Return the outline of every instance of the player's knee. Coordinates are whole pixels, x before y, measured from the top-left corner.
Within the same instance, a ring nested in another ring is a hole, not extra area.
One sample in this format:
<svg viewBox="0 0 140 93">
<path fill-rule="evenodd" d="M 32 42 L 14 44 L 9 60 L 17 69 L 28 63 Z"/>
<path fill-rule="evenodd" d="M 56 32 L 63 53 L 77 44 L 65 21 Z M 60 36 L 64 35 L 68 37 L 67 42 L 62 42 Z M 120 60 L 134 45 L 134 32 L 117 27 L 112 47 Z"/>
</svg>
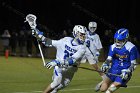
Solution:
<svg viewBox="0 0 140 93">
<path fill-rule="evenodd" d="M 117 88 L 113 83 L 108 89 L 106 92 L 107 93 L 113 93 L 116 89 L 117 91 Z"/>
<path fill-rule="evenodd" d="M 101 93 L 102 92 L 104 92 L 108 89 L 104 88 L 100 88 Z"/>
<path fill-rule="evenodd" d="M 100 91 L 102 92 L 104 92 L 108 89 L 108 85 L 105 83 L 104 82 L 101 86 Z"/>
</svg>

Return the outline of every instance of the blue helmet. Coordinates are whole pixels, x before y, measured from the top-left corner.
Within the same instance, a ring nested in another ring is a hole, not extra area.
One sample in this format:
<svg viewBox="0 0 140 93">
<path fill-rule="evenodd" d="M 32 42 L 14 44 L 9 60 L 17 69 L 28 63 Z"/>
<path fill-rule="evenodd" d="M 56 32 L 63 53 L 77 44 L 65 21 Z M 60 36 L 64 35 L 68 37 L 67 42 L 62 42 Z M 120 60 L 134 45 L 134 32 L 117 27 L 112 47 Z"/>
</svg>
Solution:
<svg viewBox="0 0 140 93">
<path fill-rule="evenodd" d="M 114 36 L 115 43 L 117 48 L 122 48 L 128 39 L 129 35 L 129 33 L 128 29 L 124 28 L 122 28 L 118 30 L 117 31 Z"/>
<path fill-rule="evenodd" d="M 122 28 L 118 30 L 117 31 L 114 36 L 114 38 L 119 40 L 123 40 L 129 37 L 129 33 L 128 29 Z"/>
</svg>

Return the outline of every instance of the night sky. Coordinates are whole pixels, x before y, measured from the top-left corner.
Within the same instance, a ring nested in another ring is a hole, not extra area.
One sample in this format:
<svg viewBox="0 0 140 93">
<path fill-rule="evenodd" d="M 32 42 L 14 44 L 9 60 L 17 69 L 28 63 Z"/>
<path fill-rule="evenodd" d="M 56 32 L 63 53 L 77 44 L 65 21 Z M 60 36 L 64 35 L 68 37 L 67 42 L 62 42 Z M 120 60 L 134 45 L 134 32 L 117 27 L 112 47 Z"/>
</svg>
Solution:
<svg viewBox="0 0 140 93">
<path fill-rule="evenodd" d="M 98 24 L 98 32 L 96 33 L 103 34 L 104 30 L 107 29 L 111 29 L 115 32 L 115 28 L 119 28 L 124 27 L 129 29 L 131 34 L 136 35 L 138 32 L 138 23 L 137 19 L 138 15 L 138 2 L 135 1 L 137 0 L 5 0 L 1 0 L 0 3 L 0 12 L 1 10 L 0 17 L 0 26 L 1 33 L 0 31 L 1 34 L 3 30 L 7 28 L 11 30 L 11 31 L 14 29 L 19 30 L 24 26 L 26 25 L 23 18 L 17 14 L 5 7 L 7 5 L 26 15 L 30 13 L 34 14 L 38 17 L 37 21 L 44 26 L 55 32 L 62 32 L 62 30 L 66 29 L 66 21 L 70 19 L 72 26 L 79 24 L 86 26 L 88 25 L 89 21 L 96 21 Z M 74 7 L 74 3 L 75 4 L 81 7 L 90 13 L 88 13 L 76 7 Z"/>
</svg>

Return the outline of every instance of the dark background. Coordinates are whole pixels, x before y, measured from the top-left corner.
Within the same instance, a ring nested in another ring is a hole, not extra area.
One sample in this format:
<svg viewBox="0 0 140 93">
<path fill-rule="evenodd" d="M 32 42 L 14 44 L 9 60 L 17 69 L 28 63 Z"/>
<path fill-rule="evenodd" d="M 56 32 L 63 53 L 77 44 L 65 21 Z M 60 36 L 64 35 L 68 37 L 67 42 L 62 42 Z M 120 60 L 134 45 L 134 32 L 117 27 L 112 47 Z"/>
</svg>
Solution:
<svg viewBox="0 0 140 93">
<path fill-rule="evenodd" d="M 6 7 L 7 5 L 26 15 L 30 13 L 34 14 L 38 17 L 37 21 L 41 24 L 46 27 L 50 30 L 55 32 L 56 33 L 61 33 L 62 31 L 63 30 L 67 28 L 66 24 L 66 20 L 70 20 L 72 25 L 73 26 L 77 24 L 79 24 L 87 26 L 90 20 L 91 21 L 96 21 L 98 24 L 98 29 L 97 34 L 102 35 L 106 29 L 110 29 L 114 32 L 115 32 L 115 28 L 119 28 L 124 27 L 129 29 L 131 35 L 132 34 L 138 37 L 139 32 L 138 31 L 138 13 L 139 5 L 138 1 L 134 0 L 1 0 L 0 3 L 0 34 L 2 34 L 4 29 L 8 29 L 7 28 L 11 31 L 15 30 L 18 31 L 23 28 L 26 24 L 23 22 L 24 20 L 23 18 L 12 11 Z M 93 14 L 94 15 L 92 15 L 85 13 L 72 5 L 75 3 L 79 5 Z M 47 29 L 43 29 L 41 30 L 45 30 Z"/>
</svg>

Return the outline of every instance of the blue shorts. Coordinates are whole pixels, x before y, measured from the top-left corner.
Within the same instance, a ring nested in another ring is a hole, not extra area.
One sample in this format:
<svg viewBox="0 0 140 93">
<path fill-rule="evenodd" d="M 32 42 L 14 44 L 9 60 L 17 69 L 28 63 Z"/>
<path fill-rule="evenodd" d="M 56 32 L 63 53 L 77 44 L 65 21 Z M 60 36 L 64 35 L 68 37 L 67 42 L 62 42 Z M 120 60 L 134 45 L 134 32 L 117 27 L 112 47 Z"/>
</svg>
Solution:
<svg viewBox="0 0 140 93">
<path fill-rule="evenodd" d="M 127 76 L 130 77 L 126 80 L 125 80 L 118 76 L 114 76 L 110 74 L 109 76 L 107 73 L 107 77 L 109 77 L 109 79 L 113 82 L 118 82 L 122 85 L 120 86 L 126 86 L 126 85 L 131 78 L 132 75 Z"/>
</svg>

